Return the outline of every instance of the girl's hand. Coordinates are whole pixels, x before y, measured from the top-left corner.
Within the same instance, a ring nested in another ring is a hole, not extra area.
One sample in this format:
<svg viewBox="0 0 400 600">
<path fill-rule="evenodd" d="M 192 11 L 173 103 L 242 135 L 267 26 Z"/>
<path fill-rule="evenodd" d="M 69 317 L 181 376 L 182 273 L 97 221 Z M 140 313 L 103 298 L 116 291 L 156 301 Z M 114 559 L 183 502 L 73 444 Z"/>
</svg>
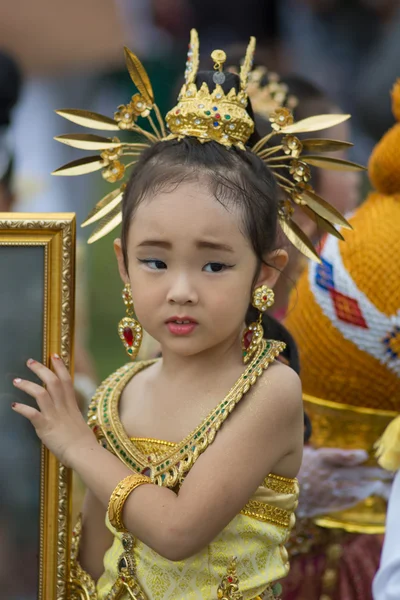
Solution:
<svg viewBox="0 0 400 600">
<path fill-rule="evenodd" d="M 35 429 L 38 436 L 51 452 L 66 466 L 70 466 L 69 455 L 72 450 L 93 447 L 96 443 L 95 437 L 82 416 L 76 401 L 73 384 L 70 375 L 59 355 L 52 355 L 52 362 L 54 373 L 42 364 L 32 359 L 27 360 L 28 367 L 42 380 L 46 387 L 18 378 L 13 380 L 14 385 L 35 399 L 40 410 L 24 404 L 16 403 L 12 405 L 13 410 L 30 420 Z"/>
</svg>

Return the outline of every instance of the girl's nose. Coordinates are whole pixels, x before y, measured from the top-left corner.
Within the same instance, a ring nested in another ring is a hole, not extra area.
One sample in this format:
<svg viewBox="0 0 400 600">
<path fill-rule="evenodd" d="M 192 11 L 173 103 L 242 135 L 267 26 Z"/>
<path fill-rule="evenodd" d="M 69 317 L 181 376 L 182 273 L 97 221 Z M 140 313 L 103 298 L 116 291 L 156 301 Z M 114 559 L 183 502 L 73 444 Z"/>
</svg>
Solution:
<svg viewBox="0 0 400 600">
<path fill-rule="evenodd" d="M 175 277 L 170 286 L 167 297 L 167 301 L 172 304 L 184 305 L 189 303 L 190 304 L 196 304 L 198 300 L 198 297 L 194 287 L 190 283 L 189 279 L 186 275 L 182 275 Z"/>
</svg>

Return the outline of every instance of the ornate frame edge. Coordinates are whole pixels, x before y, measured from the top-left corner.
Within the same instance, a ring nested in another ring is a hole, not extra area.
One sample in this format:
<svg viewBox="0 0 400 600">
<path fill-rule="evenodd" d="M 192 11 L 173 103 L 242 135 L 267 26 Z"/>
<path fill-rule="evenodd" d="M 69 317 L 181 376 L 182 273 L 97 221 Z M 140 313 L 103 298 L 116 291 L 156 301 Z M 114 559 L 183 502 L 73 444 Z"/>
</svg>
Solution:
<svg viewBox="0 0 400 600">
<path fill-rule="evenodd" d="M 73 365 L 73 359 L 75 284 L 75 254 L 76 222 L 74 213 L 0 213 L 0 230 L 3 234 L 10 232 L 10 245 L 12 245 L 12 236 L 16 234 L 21 244 L 21 234 L 27 233 L 26 246 L 36 238 L 38 243 L 42 242 L 45 249 L 44 280 L 44 317 L 43 330 L 45 338 L 44 343 L 44 352 L 58 352 L 71 372 Z M 58 462 L 42 445 L 41 460 L 42 467 L 41 480 L 41 501 L 45 500 L 47 483 L 44 466 L 54 463 L 57 475 L 58 486 L 56 524 L 56 545 L 54 569 L 49 573 L 43 568 L 48 552 L 44 542 L 46 538 L 43 506 L 41 506 L 40 521 L 40 541 L 39 584 L 38 591 L 40 600 L 44 600 L 49 588 L 53 588 L 55 593 L 54 600 L 66 600 L 69 570 L 70 530 L 70 509 L 71 471 Z M 57 307 L 51 300 L 50 292 L 58 282 L 60 283 L 60 290 L 56 297 Z M 52 276 L 52 264 L 55 260 L 60 262 L 61 271 Z M 54 320 L 54 312 L 58 314 Z M 40 239 L 45 234 L 45 239 Z M 43 358 L 48 361 L 48 356 Z"/>
</svg>

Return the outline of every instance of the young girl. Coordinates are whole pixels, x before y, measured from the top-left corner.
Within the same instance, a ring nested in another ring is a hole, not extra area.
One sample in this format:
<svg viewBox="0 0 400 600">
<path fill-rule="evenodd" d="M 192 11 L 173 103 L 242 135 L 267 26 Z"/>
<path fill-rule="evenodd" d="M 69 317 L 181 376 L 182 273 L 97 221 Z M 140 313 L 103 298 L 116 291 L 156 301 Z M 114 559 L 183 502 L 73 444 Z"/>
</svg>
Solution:
<svg viewBox="0 0 400 600">
<path fill-rule="evenodd" d="M 135 357 L 144 327 L 161 345 L 163 359 L 125 365 L 100 385 L 89 411 L 89 429 L 78 410 L 69 373 L 58 356 L 52 356 L 53 371 L 32 359 L 28 365 L 46 387 L 17 379 L 14 384 L 37 400 L 38 410 L 19 404 L 12 408 L 31 421 L 39 437 L 61 462 L 76 471 L 88 487 L 82 518 L 74 533 L 71 594 L 85 598 L 158 599 L 271 598 L 279 594 L 279 586 L 271 585 L 289 571 L 284 544 L 294 523 L 298 489 L 295 478 L 301 463 L 303 439 L 303 415 L 300 380 L 292 369 L 275 360 L 284 347 L 281 342 L 264 340 L 262 318 L 273 301 L 272 289 L 288 257 L 279 245 L 278 218 L 284 214 L 280 191 L 273 173 L 249 146 L 254 125 L 245 90 L 255 40 L 250 45 L 240 77 L 222 71 L 225 53 L 214 50 L 215 73 L 197 73 L 198 51 L 197 33 L 193 32 L 185 81 L 178 105 L 166 116 L 170 134 L 166 135 L 154 101 L 149 80 L 137 58 L 127 51 L 128 68 L 141 93 L 128 106 L 121 106 L 114 120 L 82 111 L 63 111 L 62 115 L 81 124 L 137 130 L 136 118 L 154 111 L 162 127 L 159 136 L 140 130 L 151 144 L 126 144 L 97 136 L 69 136 L 62 139 L 78 147 L 106 149 L 100 157 L 87 159 L 88 171 L 99 167 L 110 181 L 116 181 L 125 169 L 118 157 L 140 153 L 123 196 L 121 238 L 114 243 L 128 316 L 120 322 L 119 333 L 130 356 Z M 97 204 L 97 218 L 112 208 L 97 232 L 107 232 L 120 220 L 115 191 Z M 61 169 L 65 175 L 82 169 L 82 159 Z M 307 169 L 305 164 L 291 159 L 290 168 Z M 280 114 L 276 113 L 276 128 L 280 130 Z M 282 226 L 292 227 L 288 215 Z M 293 122 L 286 115 L 284 125 Z"/>
</svg>

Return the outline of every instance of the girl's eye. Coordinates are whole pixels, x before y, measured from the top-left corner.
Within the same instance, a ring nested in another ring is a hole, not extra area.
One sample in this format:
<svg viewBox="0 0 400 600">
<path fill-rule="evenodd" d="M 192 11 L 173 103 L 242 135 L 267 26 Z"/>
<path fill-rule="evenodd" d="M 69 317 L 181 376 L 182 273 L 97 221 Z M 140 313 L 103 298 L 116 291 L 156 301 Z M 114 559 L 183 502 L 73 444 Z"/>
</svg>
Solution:
<svg viewBox="0 0 400 600">
<path fill-rule="evenodd" d="M 214 273 L 218 273 L 224 271 L 229 268 L 230 268 L 230 266 L 222 263 L 215 262 L 211 262 L 211 263 L 206 264 L 203 269 L 204 271 Z"/>
<path fill-rule="evenodd" d="M 160 260 L 154 259 L 139 259 L 139 261 L 149 267 L 150 269 L 155 270 L 163 270 L 167 268 L 167 267 L 166 263 Z"/>
</svg>

